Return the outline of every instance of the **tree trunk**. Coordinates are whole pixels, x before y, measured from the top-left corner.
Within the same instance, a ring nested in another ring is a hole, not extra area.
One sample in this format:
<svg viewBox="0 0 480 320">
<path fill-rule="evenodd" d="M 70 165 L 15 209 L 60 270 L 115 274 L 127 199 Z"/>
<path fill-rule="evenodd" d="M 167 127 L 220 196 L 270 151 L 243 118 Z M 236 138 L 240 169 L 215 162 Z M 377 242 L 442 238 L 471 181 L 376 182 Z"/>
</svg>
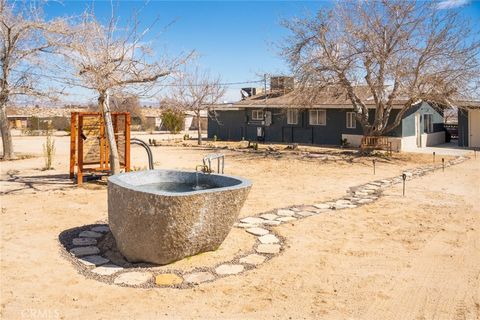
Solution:
<svg viewBox="0 0 480 320">
<path fill-rule="evenodd" d="M 108 91 L 101 93 L 98 100 L 100 109 L 102 110 L 103 117 L 105 125 L 107 137 L 109 148 L 109 156 L 110 172 L 112 175 L 120 173 L 120 166 L 119 155 L 117 145 L 115 139 L 115 135 L 112 121 L 110 108 L 109 101 L 109 95 Z"/>
<path fill-rule="evenodd" d="M 3 147 L 3 158 L 4 160 L 8 160 L 15 159 L 16 157 L 14 153 L 11 133 L 10 131 L 10 127 L 7 116 L 6 111 L 6 104 L 1 103 L 3 104 L 0 107 L 0 125 Z"/>
<path fill-rule="evenodd" d="M 201 122 L 200 111 L 198 111 L 197 113 L 196 111 L 197 122 L 197 126 L 198 138 L 197 136 L 198 141 L 198 145 L 200 145 L 202 144 L 201 127 Z"/>
</svg>

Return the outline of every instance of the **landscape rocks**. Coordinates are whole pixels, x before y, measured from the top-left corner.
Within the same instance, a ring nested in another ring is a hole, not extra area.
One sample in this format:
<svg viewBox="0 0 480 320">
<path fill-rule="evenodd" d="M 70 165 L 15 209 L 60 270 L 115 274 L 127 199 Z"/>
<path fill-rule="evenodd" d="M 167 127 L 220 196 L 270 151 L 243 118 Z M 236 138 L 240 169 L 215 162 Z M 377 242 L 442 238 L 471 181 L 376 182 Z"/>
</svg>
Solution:
<svg viewBox="0 0 480 320">
<path fill-rule="evenodd" d="M 86 246 L 84 247 L 77 247 L 70 250 L 70 253 L 77 257 L 80 257 L 90 255 L 95 255 L 99 253 L 100 253 L 100 251 L 98 247 L 94 246 Z"/>
<path fill-rule="evenodd" d="M 107 226 L 96 226 L 90 229 L 90 230 L 94 232 L 106 233 L 110 231 L 110 228 Z"/>
<path fill-rule="evenodd" d="M 256 250 L 258 253 L 271 254 L 276 254 L 280 252 L 280 250 L 281 246 L 278 244 L 260 244 L 256 249 Z"/>
<path fill-rule="evenodd" d="M 220 275 L 230 275 L 239 273 L 243 271 L 244 270 L 244 266 L 243 265 L 235 264 L 225 264 L 221 265 L 215 269 L 216 273 Z"/>
<path fill-rule="evenodd" d="M 264 214 L 260 215 L 261 218 L 267 220 L 276 220 L 274 219 L 278 218 L 278 216 L 274 214 L 266 213 L 268 214 Z"/>
<path fill-rule="evenodd" d="M 258 265 L 263 263 L 266 259 L 266 257 L 261 255 L 255 254 L 251 254 L 247 256 L 240 259 L 239 262 L 241 263 L 253 265 Z"/>
<path fill-rule="evenodd" d="M 129 272 L 121 274 L 114 279 L 114 283 L 117 284 L 123 284 L 133 286 L 146 284 L 148 282 L 152 279 L 152 275 L 150 273 L 146 272 Z"/>
<path fill-rule="evenodd" d="M 262 228 L 254 227 L 256 228 L 252 228 L 246 229 L 247 232 L 254 235 L 258 236 L 262 236 L 267 234 L 270 232 L 267 230 Z"/>
<path fill-rule="evenodd" d="M 269 234 L 261 236 L 257 239 L 263 244 L 274 244 L 279 243 L 279 240 L 275 235 Z"/>
<path fill-rule="evenodd" d="M 88 266 L 97 266 L 105 264 L 109 262 L 109 260 L 101 256 L 97 255 L 91 255 L 89 256 L 84 256 L 79 259 L 80 262 Z"/>
<path fill-rule="evenodd" d="M 210 281 L 215 279 L 215 276 L 212 274 L 208 272 L 194 272 L 196 273 L 191 273 L 184 276 L 184 280 L 186 283 L 195 284 L 199 284 L 205 282 Z"/>
<path fill-rule="evenodd" d="M 286 217 L 287 216 L 292 216 L 296 213 L 295 212 L 291 210 L 290 210 L 281 209 L 277 210 L 277 215 L 280 216 Z"/>
<path fill-rule="evenodd" d="M 183 279 L 177 275 L 175 274 L 160 274 L 155 277 L 155 281 L 156 285 L 163 286 L 168 286 L 181 284 L 183 281 Z"/>
<path fill-rule="evenodd" d="M 248 217 L 240 220 L 242 223 L 251 224 L 263 224 L 264 220 L 264 219 L 253 217 Z"/>
<path fill-rule="evenodd" d="M 88 231 L 84 231 L 80 232 L 79 237 L 94 238 L 99 238 L 103 236 L 103 234 L 101 233 L 96 232 L 87 230 Z"/>
<path fill-rule="evenodd" d="M 93 246 L 97 245 L 97 240 L 93 238 L 75 238 L 72 240 L 72 244 L 75 246 Z"/>
<path fill-rule="evenodd" d="M 92 272 L 99 275 L 105 276 L 109 276 L 115 274 L 115 273 L 123 270 L 123 268 L 119 266 L 112 264 L 106 264 L 99 267 L 92 269 L 91 272 Z"/>
<path fill-rule="evenodd" d="M 284 216 L 286 217 L 281 217 L 277 219 L 277 221 L 286 222 L 288 222 L 296 220 L 296 218 L 289 216 Z"/>
</svg>

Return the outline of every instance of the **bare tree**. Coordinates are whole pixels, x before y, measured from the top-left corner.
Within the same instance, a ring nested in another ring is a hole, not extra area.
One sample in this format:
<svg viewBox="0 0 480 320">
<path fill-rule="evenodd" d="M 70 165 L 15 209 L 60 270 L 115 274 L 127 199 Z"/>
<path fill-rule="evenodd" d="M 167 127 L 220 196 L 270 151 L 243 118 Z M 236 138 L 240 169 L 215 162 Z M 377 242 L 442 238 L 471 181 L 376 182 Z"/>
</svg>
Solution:
<svg viewBox="0 0 480 320">
<path fill-rule="evenodd" d="M 119 156 L 111 118 L 110 98 L 112 95 L 133 94 L 143 97 L 153 90 L 160 80 L 168 75 L 188 59 L 189 55 L 170 60 L 165 58 L 160 61 L 152 61 L 152 48 L 143 40 L 150 28 L 139 32 L 135 15 L 131 22 L 125 26 L 119 27 L 119 23 L 113 13 L 108 25 L 102 25 L 93 14 L 87 12 L 83 16 L 81 22 L 70 27 L 71 35 L 63 53 L 64 57 L 74 69 L 74 74 L 80 82 L 73 81 L 71 85 L 77 85 L 94 91 L 98 96 L 98 105 L 103 115 L 110 152 L 110 170 L 113 175 L 120 172 Z"/>
<path fill-rule="evenodd" d="M 340 1 L 332 9 L 319 11 L 315 17 L 297 18 L 283 23 L 292 32 L 282 45 L 284 55 L 298 80 L 297 101 L 305 105 L 312 104 L 317 96 L 329 91 L 343 92 L 351 103 L 365 135 L 383 135 L 398 126 L 407 111 L 422 100 L 437 106 L 452 106 L 454 99 L 470 96 L 479 78 L 479 54 L 480 42 L 475 38 L 463 17 L 456 10 L 440 10 L 435 2 L 419 2 L 408 0 L 368 0 L 364 1 Z M 395 104 L 401 101 L 402 107 L 393 119 L 389 118 Z M 369 116 L 367 99 L 373 99 L 374 117 Z M 363 95 L 359 93 L 360 84 L 368 91 Z"/>
<path fill-rule="evenodd" d="M 45 67 L 41 55 L 48 52 L 55 44 L 46 40 L 45 34 L 54 32 L 59 34 L 59 25 L 61 20 L 46 22 L 41 15 L 41 8 L 32 3 L 27 6 L 25 3 L 10 2 L 5 0 L 0 0 L 0 35 L 1 39 L 0 50 L 1 75 L 0 82 L 0 124 L 3 146 L 3 159 L 15 159 L 9 123 L 7 118 L 6 109 L 7 104 L 13 102 L 20 96 L 26 96 L 43 97 L 48 96 L 50 92 L 43 86 L 38 83 L 40 73 Z"/>
<path fill-rule="evenodd" d="M 210 108 L 224 96 L 225 92 L 225 87 L 220 84 L 220 78 L 215 78 L 205 71 L 201 71 L 197 66 L 190 71 L 185 69 L 185 70 L 177 75 L 175 83 L 170 92 L 170 96 L 165 101 L 169 104 L 175 109 L 183 111 L 192 111 L 195 115 L 197 123 L 197 128 L 198 136 L 197 141 L 200 146 L 202 143 L 202 127 L 201 116 L 202 112 L 206 112 L 208 116 Z"/>
</svg>

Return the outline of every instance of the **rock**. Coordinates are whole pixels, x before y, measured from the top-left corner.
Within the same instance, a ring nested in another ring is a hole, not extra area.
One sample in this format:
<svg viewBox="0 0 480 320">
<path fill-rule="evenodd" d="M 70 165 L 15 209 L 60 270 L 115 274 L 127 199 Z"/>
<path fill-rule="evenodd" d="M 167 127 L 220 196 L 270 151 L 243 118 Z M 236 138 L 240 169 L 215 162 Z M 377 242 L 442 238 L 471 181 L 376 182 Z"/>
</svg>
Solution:
<svg viewBox="0 0 480 320">
<path fill-rule="evenodd" d="M 292 216 L 296 213 L 294 211 L 290 210 L 283 209 L 279 209 L 278 211 L 277 209 L 277 215 L 280 216 Z"/>
<path fill-rule="evenodd" d="M 316 207 L 318 209 L 330 209 L 331 207 L 331 206 L 327 204 L 323 204 L 324 203 L 320 204 L 315 204 L 314 207 Z"/>
<path fill-rule="evenodd" d="M 307 217 L 313 215 L 314 215 L 314 213 L 309 211 L 299 211 L 301 212 L 297 212 L 296 215 L 303 217 Z"/>
<path fill-rule="evenodd" d="M 97 244 L 97 240 L 93 238 L 75 238 L 72 240 L 72 244 L 75 246 L 94 246 Z"/>
<path fill-rule="evenodd" d="M 95 238 L 99 238 L 103 236 L 103 234 L 101 233 L 96 232 L 87 230 L 88 231 L 84 231 L 80 232 L 79 237 Z"/>
<path fill-rule="evenodd" d="M 348 205 L 340 204 L 336 205 L 334 205 L 334 209 L 337 210 L 345 209 L 348 208 Z"/>
<path fill-rule="evenodd" d="M 255 224 L 243 223 L 237 223 L 235 226 L 239 228 L 252 228 L 257 226 Z"/>
<path fill-rule="evenodd" d="M 258 265 L 262 263 L 266 260 L 266 257 L 261 255 L 255 254 L 251 254 L 247 256 L 240 259 L 239 262 L 241 263 L 254 265 Z"/>
<path fill-rule="evenodd" d="M 160 274 L 155 277 L 155 283 L 160 286 L 169 286 L 181 284 L 183 281 L 183 279 L 177 275 L 175 274 Z"/>
<path fill-rule="evenodd" d="M 233 178 L 227 175 L 202 175 L 198 178 L 212 185 L 220 185 L 225 188 L 217 188 L 186 192 L 171 192 L 166 190 L 159 192 L 138 187 L 139 183 L 143 181 L 149 181 L 153 183 L 160 183 L 168 181 L 195 181 L 196 173 L 192 172 L 170 170 L 162 171 L 143 170 L 130 172 L 122 176 L 116 175 L 110 176 L 108 180 L 108 217 L 109 227 L 115 240 L 118 251 L 130 262 L 147 262 L 162 265 L 204 252 L 217 250 L 230 232 L 233 225 L 238 219 L 238 215 L 251 187 L 251 182 L 238 177 Z"/>
<path fill-rule="evenodd" d="M 340 199 L 341 200 L 337 200 L 335 203 L 335 205 L 347 205 L 352 203 L 348 200 Z"/>
<path fill-rule="evenodd" d="M 274 219 L 278 218 L 278 216 L 274 214 L 267 214 L 269 213 L 260 215 L 261 218 L 267 220 L 276 220 Z"/>
<path fill-rule="evenodd" d="M 150 273 L 146 272 L 126 272 L 128 273 L 123 273 L 118 276 L 114 279 L 114 283 L 117 284 L 123 284 L 132 286 L 141 285 L 142 285 L 148 282 L 152 279 L 152 275 Z"/>
<path fill-rule="evenodd" d="M 98 255 L 90 255 L 88 256 L 84 256 L 78 259 L 80 262 L 88 266 L 99 266 L 108 263 L 110 260 Z"/>
<path fill-rule="evenodd" d="M 274 244 L 279 242 L 279 240 L 275 235 L 271 234 L 268 234 L 266 235 L 261 236 L 257 239 L 263 244 Z"/>
<path fill-rule="evenodd" d="M 243 223 L 252 224 L 262 224 L 264 221 L 265 220 L 260 218 L 254 217 L 249 217 L 239 220 Z"/>
<path fill-rule="evenodd" d="M 95 255 L 99 253 L 100 253 L 100 251 L 98 247 L 94 246 L 87 246 L 83 247 L 79 247 L 73 248 L 70 250 L 70 253 L 77 257 L 85 256 L 90 255 Z"/>
<path fill-rule="evenodd" d="M 108 276 L 113 275 L 113 274 L 122 270 L 123 270 L 123 268 L 119 266 L 112 264 L 106 264 L 99 267 L 92 269 L 91 272 L 92 272 L 99 275 Z"/>
<path fill-rule="evenodd" d="M 256 227 L 252 228 L 246 229 L 247 232 L 254 235 L 258 236 L 262 236 L 268 234 L 269 232 L 268 230 L 261 228 Z"/>
<path fill-rule="evenodd" d="M 197 272 L 193 273 L 189 273 L 191 274 L 184 275 L 184 280 L 186 283 L 195 284 L 204 283 L 202 282 L 210 281 L 215 279 L 215 276 L 212 274 L 208 272 Z"/>
<path fill-rule="evenodd" d="M 285 217 L 281 217 L 277 219 L 277 221 L 286 222 L 288 222 L 296 220 L 296 218 L 287 216 Z"/>
<path fill-rule="evenodd" d="M 275 226 L 280 225 L 281 222 L 280 221 L 264 220 L 266 221 L 262 224 L 266 225 Z"/>
<path fill-rule="evenodd" d="M 220 275 L 230 275 L 239 273 L 243 271 L 244 270 L 244 266 L 243 265 L 235 264 L 225 264 L 221 265 L 215 269 L 215 272 Z"/>
<path fill-rule="evenodd" d="M 108 226 L 104 225 L 99 225 L 101 226 L 96 226 L 91 228 L 90 230 L 94 232 L 106 233 L 110 231 L 110 228 Z"/>
<path fill-rule="evenodd" d="M 293 211 L 296 212 L 303 211 L 299 208 L 293 208 L 289 209 Z"/>
<path fill-rule="evenodd" d="M 359 205 L 360 204 L 364 204 L 373 202 L 373 200 L 371 199 L 362 199 L 358 200 Z"/>
<path fill-rule="evenodd" d="M 259 253 L 272 254 L 276 254 L 280 252 L 280 247 L 282 247 L 278 244 L 260 244 L 256 249 L 257 252 Z"/>
<path fill-rule="evenodd" d="M 331 209 L 317 209 L 316 208 L 315 213 L 319 214 L 320 213 L 329 212 L 333 210 Z"/>
</svg>

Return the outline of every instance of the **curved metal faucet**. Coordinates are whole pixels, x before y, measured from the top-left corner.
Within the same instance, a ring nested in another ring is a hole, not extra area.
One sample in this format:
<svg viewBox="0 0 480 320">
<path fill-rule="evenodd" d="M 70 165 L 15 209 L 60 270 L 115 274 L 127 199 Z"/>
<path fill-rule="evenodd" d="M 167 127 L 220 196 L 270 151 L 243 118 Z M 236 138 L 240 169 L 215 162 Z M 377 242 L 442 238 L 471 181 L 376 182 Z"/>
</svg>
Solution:
<svg viewBox="0 0 480 320">
<path fill-rule="evenodd" d="M 146 150 L 148 158 L 149 164 L 149 168 L 150 170 L 154 170 L 153 156 L 152 152 L 150 148 L 143 140 L 135 138 L 131 138 L 130 141 L 131 144 L 134 144 L 142 146 Z"/>
</svg>

